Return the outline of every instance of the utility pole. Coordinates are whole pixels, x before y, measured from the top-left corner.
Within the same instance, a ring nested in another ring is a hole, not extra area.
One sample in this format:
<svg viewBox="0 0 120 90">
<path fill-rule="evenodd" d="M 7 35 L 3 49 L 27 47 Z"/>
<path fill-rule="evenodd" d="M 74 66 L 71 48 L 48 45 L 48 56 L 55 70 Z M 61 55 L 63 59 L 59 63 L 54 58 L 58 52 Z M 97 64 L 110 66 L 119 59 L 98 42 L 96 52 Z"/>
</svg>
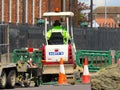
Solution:
<svg viewBox="0 0 120 90">
<path fill-rule="evenodd" d="M 66 0 L 63 0 L 63 12 L 66 11 Z"/>
<path fill-rule="evenodd" d="M 93 27 L 92 22 L 93 24 L 92 20 L 93 22 L 92 12 L 93 14 L 93 0 L 91 0 L 90 11 L 91 9 L 90 18 L 90 23 L 91 21 L 90 25 L 91 29 Z"/>
<path fill-rule="evenodd" d="M 69 10 L 72 11 L 72 4 L 73 2 L 72 1 L 74 0 L 69 0 Z"/>
<path fill-rule="evenodd" d="M 48 0 L 48 12 L 52 11 L 51 10 L 51 2 L 50 1 L 52 0 Z"/>
<path fill-rule="evenodd" d="M 66 11 L 66 0 L 61 0 L 61 11 L 64 11 L 62 12 Z"/>
<path fill-rule="evenodd" d="M 51 12 L 51 0 L 48 0 L 48 12 Z M 49 16 L 49 20 L 48 18 L 50 24 L 48 25 L 51 25 L 51 18 Z"/>
<path fill-rule="evenodd" d="M 105 1 L 105 26 L 107 26 L 107 5 L 106 0 Z"/>
</svg>

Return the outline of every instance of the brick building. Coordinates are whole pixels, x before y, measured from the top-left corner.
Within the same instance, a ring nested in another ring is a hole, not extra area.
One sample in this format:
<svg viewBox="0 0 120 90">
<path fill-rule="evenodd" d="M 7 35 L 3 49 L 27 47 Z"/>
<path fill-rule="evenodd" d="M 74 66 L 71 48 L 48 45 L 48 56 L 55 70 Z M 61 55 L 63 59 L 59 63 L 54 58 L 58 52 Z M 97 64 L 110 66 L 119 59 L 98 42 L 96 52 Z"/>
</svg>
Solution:
<svg viewBox="0 0 120 90">
<path fill-rule="evenodd" d="M 19 23 L 21 24 L 22 23 L 35 24 L 36 20 L 36 18 L 42 18 L 42 14 L 45 12 L 49 11 L 53 11 L 55 7 L 56 9 L 57 7 L 61 10 L 63 10 L 63 0 L 49 0 L 51 1 L 47 0 L 0 0 L 0 22 L 9 23 L 15 23 L 13 24 Z M 66 5 L 65 7 L 67 12 L 68 11 L 71 9 L 70 5 L 71 6 L 73 6 L 72 9 L 73 12 L 74 10 L 75 16 L 76 18 L 77 14 L 77 13 L 75 9 L 76 9 L 77 0 L 72 0 L 72 2 L 71 4 L 70 2 L 71 0 L 65 0 L 66 2 L 65 1 Z"/>
</svg>

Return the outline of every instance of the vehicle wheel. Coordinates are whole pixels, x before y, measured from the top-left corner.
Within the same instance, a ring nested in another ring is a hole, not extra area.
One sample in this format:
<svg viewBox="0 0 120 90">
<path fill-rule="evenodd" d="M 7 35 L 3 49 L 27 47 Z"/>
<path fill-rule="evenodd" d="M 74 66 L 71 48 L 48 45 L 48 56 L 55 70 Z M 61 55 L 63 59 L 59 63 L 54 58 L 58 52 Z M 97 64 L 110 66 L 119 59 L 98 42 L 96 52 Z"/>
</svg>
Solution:
<svg viewBox="0 0 120 90">
<path fill-rule="evenodd" d="M 25 87 L 29 87 L 31 83 L 31 81 L 25 81 L 24 84 Z"/>
<path fill-rule="evenodd" d="M 39 85 L 39 80 L 36 80 L 35 83 L 35 87 L 38 87 Z"/>
<path fill-rule="evenodd" d="M 16 79 L 16 71 L 15 70 L 11 70 L 8 74 L 7 79 L 7 88 L 14 88 L 15 87 Z"/>
<path fill-rule="evenodd" d="M 4 70 L 1 75 L 0 84 L 0 88 L 2 88 L 2 89 L 6 87 L 6 74 Z"/>
<path fill-rule="evenodd" d="M 39 87 L 41 85 L 42 81 L 42 78 L 43 77 L 39 76 L 34 80 L 35 86 L 35 87 Z"/>
</svg>

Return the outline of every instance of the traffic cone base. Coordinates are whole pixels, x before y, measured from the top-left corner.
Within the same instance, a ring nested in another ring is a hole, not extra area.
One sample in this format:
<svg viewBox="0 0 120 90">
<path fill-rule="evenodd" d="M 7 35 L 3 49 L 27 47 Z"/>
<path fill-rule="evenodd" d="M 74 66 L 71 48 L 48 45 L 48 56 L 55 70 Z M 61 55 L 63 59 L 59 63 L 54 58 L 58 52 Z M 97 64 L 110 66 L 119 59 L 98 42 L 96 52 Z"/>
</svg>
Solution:
<svg viewBox="0 0 120 90">
<path fill-rule="evenodd" d="M 90 83 L 90 75 L 88 75 L 84 76 L 86 75 L 82 76 L 82 83 Z"/>
<path fill-rule="evenodd" d="M 58 84 L 67 84 L 67 82 L 66 75 L 62 73 L 60 73 L 59 76 L 58 80 Z"/>
<path fill-rule="evenodd" d="M 63 83 L 64 85 L 67 84 L 67 79 L 66 78 L 64 66 L 62 57 L 60 60 L 60 71 L 58 79 L 58 84 L 62 85 Z"/>
</svg>

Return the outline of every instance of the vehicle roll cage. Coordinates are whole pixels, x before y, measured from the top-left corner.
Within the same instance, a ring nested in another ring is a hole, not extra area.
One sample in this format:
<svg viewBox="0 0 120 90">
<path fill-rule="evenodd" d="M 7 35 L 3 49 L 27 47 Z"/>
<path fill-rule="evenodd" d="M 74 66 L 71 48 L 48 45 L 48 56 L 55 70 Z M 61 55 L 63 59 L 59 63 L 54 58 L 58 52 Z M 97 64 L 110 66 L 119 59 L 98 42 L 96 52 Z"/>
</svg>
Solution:
<svg viewBox="0 0 120 90">
<path fill-rule="evenodd" d="M 60 17 L 65 17 L 66 19 L 66 24 L 67 26 L 66 27 L 67 31 L 70 35 L 71 36 L 71 40 L 73 40 L 73 29 L 72 22 L 72 18 L 74 15 L 74 13 L 72 12 L 45 12 L 43 15 L 44 18 L 45 16 L 45 38 L 47 43 L 47 39 L 46 35 L 48 28 L 48 18 L 51 17 L 57 17 L 55 16 Z"/>
</svg>

